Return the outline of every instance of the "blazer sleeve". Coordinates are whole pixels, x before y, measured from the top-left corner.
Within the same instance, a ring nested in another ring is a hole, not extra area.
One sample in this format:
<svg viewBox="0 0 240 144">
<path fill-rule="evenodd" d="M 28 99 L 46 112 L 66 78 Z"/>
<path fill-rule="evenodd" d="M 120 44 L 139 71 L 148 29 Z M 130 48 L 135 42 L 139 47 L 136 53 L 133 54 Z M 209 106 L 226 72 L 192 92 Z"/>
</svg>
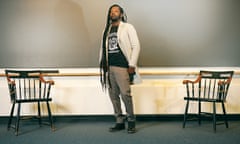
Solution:
<svg viewBox="0 0 240 144">
<path fill-rule="evenodd" d="M 135 68 L 137 64 L 140 51 L 140 44 L 137 33 L 134 27 L 132 26 L 134 25 L 129 24 L 128 29 L 128 33 L 131 47 L 132 51 L 130 55 L 129 64 L 129 66 L 134 66 Z"/>
</svg>

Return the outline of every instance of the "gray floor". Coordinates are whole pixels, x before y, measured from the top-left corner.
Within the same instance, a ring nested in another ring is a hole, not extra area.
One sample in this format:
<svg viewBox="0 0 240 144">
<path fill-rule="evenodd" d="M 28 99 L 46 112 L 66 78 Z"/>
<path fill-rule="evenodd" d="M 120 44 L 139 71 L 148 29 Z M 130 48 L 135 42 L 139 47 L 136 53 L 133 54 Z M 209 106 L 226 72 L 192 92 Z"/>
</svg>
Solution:
<svg viewBox="0 0 240 144">
<path fill-rule="evenodd" d="M 213 132 L 212 125 L 211 121 L 204 121 L 200 127 L 196 122 L 191 121 L 187 123 L 186 128 L 182 129 L 182 121 L 137 121 L 137 126 L 138 132 L 134 134 L 128 134 L 126 130 L 121 131 L 112 133 L 108 132 L 108 128 L 113 124 L 113 120 L 105 120 L 89 119 L 70 119 L 65 120 L 58 119 L 54 122 L 57 129 L 54 133 L 50 130 L 49 126 L 45 125 L 39 128 L 37 121 L 34 120 L 22 121 L 20 127 L 20 136 L 15 136 L 13 130 L 7 131 L 6 126 L 6 120 L 1 120 L 0 127 L 0 144 L 49 144 L 117 144 L 155 144 L 159 143 L 164 144 L 231 144 L 239 144 L 240 140 L 240 121 L 229 121 L 229 128 L 226 128 L 225 125 L 218 125 L 216 134 Z"/>
</svg>

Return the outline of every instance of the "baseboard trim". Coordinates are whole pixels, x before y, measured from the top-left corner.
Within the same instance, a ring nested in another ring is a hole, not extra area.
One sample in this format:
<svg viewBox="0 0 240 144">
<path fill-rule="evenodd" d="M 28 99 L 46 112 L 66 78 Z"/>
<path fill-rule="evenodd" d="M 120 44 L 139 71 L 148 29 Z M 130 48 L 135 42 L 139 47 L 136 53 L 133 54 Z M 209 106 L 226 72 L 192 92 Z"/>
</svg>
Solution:
<svg viewBox="0 0 240 144">
<path fill-rule="evenodd" d="M 52 116 L 54 117 L 54 121 L 67 121 L 71 120 L 71 121 L 75 120 L 79 120 L 96 121 L 114 121 L 114 116 L 112 115 L 58 115 L 56 116 Z M 183 114 L 137 114 L 136 116 L 136 120 L 139 121 L 182 121 L 183 119 Z M 240 120 L 240 114 L 228 114 L 227 116 L 229 121 L 236 121 Z M 8 116 L 0 116 L 0 120 L 1 122 L 6 121 L 7 123 L 8 117 Z M 203 116 L 203 120 L 209 120 L 212 118 L 204 118 Z M 46 116 L 43 117 L 46 118 Z"/>
</svg>

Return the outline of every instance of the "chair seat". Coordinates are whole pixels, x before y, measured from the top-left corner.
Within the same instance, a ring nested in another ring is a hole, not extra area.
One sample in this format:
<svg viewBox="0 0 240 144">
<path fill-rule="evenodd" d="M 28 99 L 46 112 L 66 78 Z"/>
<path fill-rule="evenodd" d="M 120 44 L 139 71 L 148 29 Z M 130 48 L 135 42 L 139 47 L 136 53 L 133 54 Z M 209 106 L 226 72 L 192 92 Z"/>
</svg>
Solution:
<svg viewBox="0 0 240 144">
<path fill-rule="evenodd" d="M 16 99 L 16 103 L 28 103 L 37 102 L 41 102 L 52 101 L 52 98 L 40 98 L 36 99 Z"/>
<path fill-rule="evenodd" d="M 215 99 L 210 99 L 212 98 L 207 99 L 203 98 L 199 98 L 195 97 L 197 98 L 193 97 L 184 97 L 184 100 L 199 101 L 202 102 L 216 102 L 220 103 L 221 102 L 225 102 L 223 100 Z"/>
</svg>

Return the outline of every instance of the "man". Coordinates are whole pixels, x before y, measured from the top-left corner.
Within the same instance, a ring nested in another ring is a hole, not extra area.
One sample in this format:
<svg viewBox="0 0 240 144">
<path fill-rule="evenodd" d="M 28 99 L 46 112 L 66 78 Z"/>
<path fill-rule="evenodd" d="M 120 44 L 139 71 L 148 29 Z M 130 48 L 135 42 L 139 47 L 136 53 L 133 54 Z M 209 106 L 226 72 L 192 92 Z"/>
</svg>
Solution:
<svg viewBox="0 0 240 144">
<path fill-rule="evenodd" d="M 116 124 L 108 130 L 111 132 L 119 131 L 125 129 L 125 118 L 128 122 L 128 133 L 136 133 L 135 122 L 135 118 L 131 93 L 130 88 L 130 84 L 132 84 L 139 80 L 139 75 L 136 67 L 139 54 L 140 50 L 140 46 L 137 34 L 135 28 L 130 24 L 126 22 L 126 16 L 123 10 L 120 6 L 115 4 L 110 7 L 108 13 L 106 26 L 103 35 L 102 43 L 102 47 L 100 51 L 100 61 L 101 83 L 104 88 L 108 88 L 110 97 L 113 107 L 116 119 Z M 126 119 L 122 113 L 120 98 L 121 98 L 125 106 L 127 117 Z"/>
</svg>

